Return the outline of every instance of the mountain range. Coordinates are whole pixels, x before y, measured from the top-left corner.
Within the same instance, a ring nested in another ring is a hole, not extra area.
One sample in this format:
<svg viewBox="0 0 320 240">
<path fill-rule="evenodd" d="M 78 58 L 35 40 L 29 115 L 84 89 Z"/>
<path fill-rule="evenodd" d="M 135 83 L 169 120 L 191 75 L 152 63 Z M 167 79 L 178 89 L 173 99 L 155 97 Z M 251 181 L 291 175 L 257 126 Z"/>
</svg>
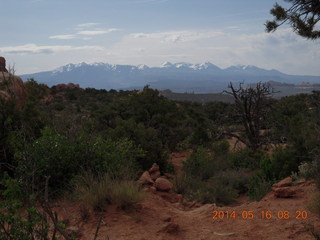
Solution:
<svg viewBox="0 0 320 240">
<path fill-rule="evenodd" d="M 127 90 L 134 89 L 140 89 L 147 85 L 160 90 L 169 89 L 175 92 L 195 92 L 199 93 L 220 92 L 227 87 L 230 82 L 236 83 L 244 81 L 246 83 L 266 82 L 270 81 L 291 84 L 301 84 L 302 82 L 315 83 L 320 83 L 320 76 L 307 76 L 289 75 L 276 70 L 268 70 L 250 65 L 238 65 L 222 69 L 209 62 L 200 64 L 180 63 L 174 63 L 166 62 L 159 67 L 149 67 L 145 65 L 140 65 L 136 66 L 130 65 L 115 65 L 104 63 L 98 63 L 88 64 L 83 62 L 78 64 L 68 64 L 51 71 L 42 72 L 22 75 L 21 78 L 25 81 L 30 78 L 34 79 L 38 82 L 47 84 L 49 87 L 61 83 L 74 83 L 78 84 L 83 88 L 90 87 L 100 89 L 123 89 Z"/>
</svg>

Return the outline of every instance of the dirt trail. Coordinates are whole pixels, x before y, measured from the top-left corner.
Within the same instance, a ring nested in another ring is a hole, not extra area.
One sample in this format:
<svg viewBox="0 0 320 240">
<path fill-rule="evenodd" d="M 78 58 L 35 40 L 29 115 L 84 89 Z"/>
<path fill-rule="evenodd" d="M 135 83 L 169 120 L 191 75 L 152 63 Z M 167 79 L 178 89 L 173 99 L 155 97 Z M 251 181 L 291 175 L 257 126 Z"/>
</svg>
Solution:
<svg viewBox="0 0 320 240">
<path fill-rule="evenodd" d="M 311 181 L 306 181 L 288 188 L 296 193 L 293 198 L 276 198 L 273 191 L 269 193 L 260 201 L 251 201 L 245 198 L 239 199 L 239 203 L 232 206 L 218 207 L 214 204 L 196 205 L 191 207 L 181 203 L 181 198 L 175 193 L 147 192 L 144 200 L 133 209 L 125 211 L 117 209 L 113 206 L 108 206 L 104 210 L 97 240 L 178 240 L 206 240 L 210 239 L 245 240 L 267 239 L 274 240 L 292 239 L 297 240 L 301 239 L 305 240 L 314 239 L 309 229 L 311 225 L 319 232 L 320 224 L 319 218 L 307 210 L 307 205 L 311 198 L 316 185 Z M 92 213 L 85 222 L 81 216 L 79 204 L 63 201 L 57 209 L 61 220 L 65 222 L 68 227 L 78 235 L 77 239 L 92 240 L 95 234 L 100 215 Z M 190 153 L 186 152 L 172 156 L 175 168 L 180 168 L 182 163 Z M 268 220 L 266 215 L 262 216 L 267 210 L 273 216 Z M 220 214 L 220 218 L 214 219 L 213 210 Z M 305 210 L 308 215 L 304 216 Z"/>
<path fill-rule="evenodd" d="M 276 198 L 273 192 L 268 193 L 260 202 L 249 202 L 233 207 L 217 207 L 213 204 L 207 204 L 200 207 L 192 208 L 188 208 L 179 203 L 172 203 L 157 194 L 149 192 L 143 202 L 134 209 L 127 211 L 118 210 L 114 207 L 108 207 L 103 214 L 102 222 L 97 239 L 102 240 L 108 239 L 113 240 L 162 240 L 179 239 L 192 240 L 197 239 L 201 240 L 214 239 L 242 240 L 265 239 L 279 240 L 288 239 L 314 239 L 308 229 L 309 226 L 314 226 L 318 230 L 320 226 L 319 219 L 307 210 L 306 206 L 315 187 L 312 182 L 308 181 L 296 186 L 291 186 L 298 194 L 293 198 Z M 71 226 L 78 232 L 79 239 L 88 239 L 92 240 L 95 233 L 98 221 L 98 216 L 91 215 L 87 223 L 81 220 L 79 209 L 78 205 L 63 203 L 59 209 L 65 209 L 58 214 Z M 226 217 L 226 212 L 223 219 L 212 220 L 214 210 L 220 211 L 229 212 L 229 218 Z M 271 219 L 261 219 L 261 211 L 271 211 L 273 216 Z M 308 211 L 308 215 L 306 219 L 296 219 L 297 215 L 296 211 Z M 290 215 L 290 219 L 281 219 L 283 211 L 287 211 Z M 253 211 L 254 219 L 244 219 L 247 215 L 248 211 Z M 230 216 L 233 210 L 237 215 L 234 220 Z"/>
</svg>

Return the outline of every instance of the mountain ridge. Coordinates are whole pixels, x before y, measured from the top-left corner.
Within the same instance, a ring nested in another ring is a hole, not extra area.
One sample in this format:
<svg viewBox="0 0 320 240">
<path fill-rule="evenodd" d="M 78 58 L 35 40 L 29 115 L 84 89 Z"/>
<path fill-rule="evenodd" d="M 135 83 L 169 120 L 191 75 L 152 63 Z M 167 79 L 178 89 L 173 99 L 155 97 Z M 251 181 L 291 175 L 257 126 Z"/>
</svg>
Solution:
<svg viewBox="0 0 320 240">
<path fill-rule="evenodd" d="M 303 82 L 316 83 L 320 83 L 320 76 L 307 76 L 291 75 L 283 73 L 275 69 L 268 70 L 251 65 L 240 65 L 232 66 L 223 69 L 209 62 L 194 64 L 183 62 L 174 63 L 166 62 L 159 67 L 151 67 L 142 64 L 138 65 L 123 65 L 98 62 L 90 64 L 82 62 L 75 64 L 71 63 L 60 67 L 50 71 L 21 75 L 21 78 L 25 81 L 30 78 L 33 78 L 39 82 L 44 83 L 50 86 L 62 83 L 67 83 L 72 82 L 79 85 L 84 88 L 89 87 L 101 89 L 139 89 L 146 85 L 149 85 L 160 90 L 167 89 L 177 92 L 197 92 L 201 93 L 210 92 L 219 92 L 227 87 L 230 82 L 239 82 L 252 83 L 261 81 L 264 82 L 273 81 L 291 84 L 300 84 Z"/>
</svg>

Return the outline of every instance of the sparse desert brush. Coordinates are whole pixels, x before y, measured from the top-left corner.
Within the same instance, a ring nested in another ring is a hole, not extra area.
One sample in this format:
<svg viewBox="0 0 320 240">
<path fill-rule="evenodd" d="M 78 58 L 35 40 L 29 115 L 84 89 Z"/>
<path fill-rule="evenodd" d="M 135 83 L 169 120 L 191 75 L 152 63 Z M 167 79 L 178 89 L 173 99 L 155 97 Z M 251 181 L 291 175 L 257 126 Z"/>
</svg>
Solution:
<svg viewBox="0 0 320 240">
<path fill-rule="evenodd" d="M 122 209 L 130 206 L 138 202 L 143 198 L 143 194 L 140 190 L 140 186 L 136 182 L 127 180 L 117 180 L 113 179 L 107 174 L 103 174 L 96 176 L 90 172 L 86 172 L 77 176 L 73 179 L 71 183 L 73 190 L 74 197 L 86 206 L 96 209 L 102 208 L 104 204 L 109 203 L 118 205 Z"/>
<path fill-rule="evenodd" d="M 133 204 L 137 203 L 143 199 L 144 195 L 144 193 L 140 191 L 140 187 L 139 184 L 133 181 L 114 181 L 110 189 L 109 198 L 110 202 L 117 205 L 119 208 L 124 209 L 133 205 Z"/>
<path fill-rule="evenodd" d="M 75 199 L 81 202 L 86 206 L 92 207 L 93 209 L 97 209 L 102 207 L 106 203 L 110 197 L 110 188 L 113 183 L 111 179 L 108 174 L 104 174 L 99 176 L 95 176 L 90 172 L 85 172 L 77 176 L 72 179 L 71 184 L 73 192 Z"/>
</svg>

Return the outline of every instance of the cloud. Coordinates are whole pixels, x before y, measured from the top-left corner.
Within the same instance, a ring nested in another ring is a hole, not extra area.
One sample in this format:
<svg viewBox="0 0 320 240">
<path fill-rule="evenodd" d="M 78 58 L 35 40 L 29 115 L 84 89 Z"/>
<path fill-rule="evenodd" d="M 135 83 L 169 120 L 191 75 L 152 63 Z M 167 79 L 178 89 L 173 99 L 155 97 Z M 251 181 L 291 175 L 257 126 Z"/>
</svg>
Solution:
<svg viewBox="0 0 320 240">
<path fill-rule="evenodd" d="M 61 45 L 44 45 L 40 46 L 36 44 L 27 44 L 23 45 L 6 47 L 0 47 L 0 51 L 1 53 L 10 54 L 19 54 L 23 55 L 30 54 L 49 54 L 57 52 L 64 52 L 78 50 L 86 50 L 99 51 L 103 51 L 104 49 L 103 47 L 99 46 L 81 46 Z"/>
<path fill-rule="evenodd" d="M 78 23 L 77 28 L 82 28 L 80 29 L 84 28 L 87 28 L 95 26 L 100 25 L 100 23 L 92 22 L 88 22 L 90 23 L 85 23 L 79 24 Z"/>
<path fill-rule="evenodd" d="M 77 34 L 80 35 L 85 35 L 89 36 L 100 35 L 106 34 L 117 31 L 120 31 L 120 29 L 114 28 L 109 28 L 111 29 L 97 30 L 86 30 L 78 31 Z"/>
<path fill-rule="evenodd" d="M 289 29 L 280 29 L 271 34 L 262 32 L 257 34 L 248 33 L 246 34 L 239 31 L 223 31 L 213 29 L 209 30 L 192 30 L 174 31 L 154 32 L 148 33 L 142 32 L 129 34 L 123 37 L 123 39 L 108 49 L 111 55 L 112 62 L 144 64 L 156 66 L 166 61 L 177 62 L 184 61 L 194 63 L 198 63 L 209 61 L 223 68 L 231 65 L 242 64 L 255 65 L 263 68 L 272 69 L 277 69 L 286 73 L 293 74 L 307 74 L 320 75 L 320 71 L 318 65 L 320 61 L 319 42 L 307 41 L 298 36 Z"/>
<path fill-rule="evenodd" d="M 76 38 L 76 35 L 72 34 L 67 34 L 63 35 L 55 35 L 48 37 L 51 39 L 56 39 L 63 40 L 72 39 Z"/>
<path fill-rule="evenodd" d="M 137 33 L 131 34 L 130 33 L 129 38 L 138 39 L 149 39 L 154 41 L 171 43 L 184 42 L 189 42 L 204 39 L 212 38 L 223 35 L 224 33 L 220 31 L 169 31 L 169 32 L 147 33 Z"/>
</svg>

